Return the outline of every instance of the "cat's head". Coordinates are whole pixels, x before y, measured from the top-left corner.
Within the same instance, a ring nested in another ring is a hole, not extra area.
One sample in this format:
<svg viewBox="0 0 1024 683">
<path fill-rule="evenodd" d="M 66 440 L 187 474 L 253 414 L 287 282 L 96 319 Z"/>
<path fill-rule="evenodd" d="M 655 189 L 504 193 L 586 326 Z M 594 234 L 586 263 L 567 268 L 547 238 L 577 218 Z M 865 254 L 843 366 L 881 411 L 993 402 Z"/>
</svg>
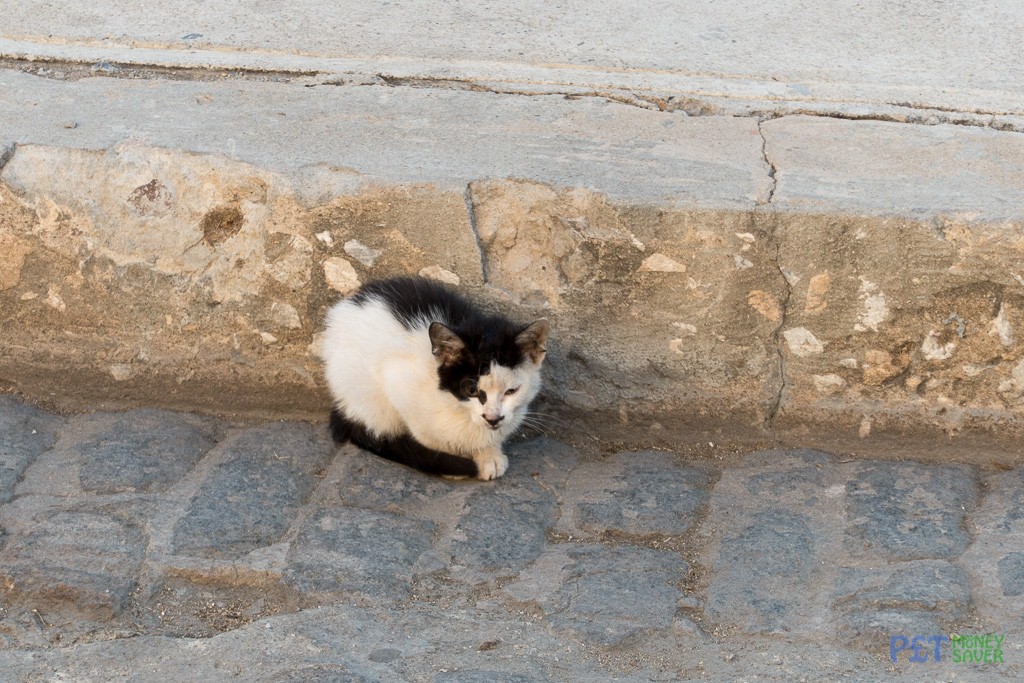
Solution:
<svg viewBox="0 0 1024 683">
<path fill-rule="evenodd" d="M 549 328 L 546 320 L 540 319 L 520 329 L 502 319 L 492 319 L 477 329 L 455 330 L 437 322 L 430 324 L 429 332 L 433 353 L 437 362 L 441 390 L 449 392 L 465 406 L 472 424 L 506 434 L 521 423 L 528 405 L 539 392 L 541 384 L 540 369 L 544 359 Z"/>
</svg>

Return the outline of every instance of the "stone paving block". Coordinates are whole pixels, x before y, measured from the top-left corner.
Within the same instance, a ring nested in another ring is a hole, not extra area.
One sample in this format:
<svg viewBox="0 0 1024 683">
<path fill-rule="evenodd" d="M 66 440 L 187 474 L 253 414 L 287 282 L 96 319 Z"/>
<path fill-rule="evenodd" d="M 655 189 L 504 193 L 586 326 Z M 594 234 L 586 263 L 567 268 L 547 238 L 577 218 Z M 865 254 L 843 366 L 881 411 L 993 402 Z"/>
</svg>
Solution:
<svg viewBox="0 0 1024 683">
<path fill-rule="evenodd" d="M 972 510 L 977 502 L 979 487 L 976 471 L 968 465 L 926 465 L 909 462 L 877 462 L 857 463 L 847 484 L 847 498 L 849 522 L 846 532 L 868 552 L 888 559 L 905 560 L 935 558 L 952 559 L 962 553 L 970 542 L 970 537 L 963 527 L 968 510 Z"/>
<path fill-rule="evenodd" d="M 833 456 L 819 451 L 801 449 L 792 451 L 765 451 L 749 455 L 743 462 L 745 468 L 750 468 L 749 475 L 744 478 L 744 491 L 751 496 L 767 498 L 776 501 L 783 500 L 802 505 L 810 506 L 820 503 L 828 485 L 834 475 L 835 467 Z"/>
<path fill-rule="evenodd" d="M 189 415 L 167 411 L 143 409 L 113 416 L 100 416 L 109 420 L 109 426 L 76 447 L 82 458 L 79 475 L 82 489 L 98 493 L 111 493 L 127 491 L 161 491 L 180 480 L 216 443 L 213 425 Z"/>
<path fill-rule="evenodd" d="M 763 511 L 745 525 L 724 538 L 709 589 L 706 610 L 714 619 L 738 623 L 749 632 L 775 632 L 792 630 L 806 621 L 800 611 L 802 595 L 816 573 L 821 542 L 809 517 L 782 509 L 769 509 Z"/>
<path fill-rule="evenodd" d="M 839 470 L 832 456 L 814 450 L 772 451 L 757 452 L 745 458 L 739 467 L 726 469 L 715 488 L 705 530 L 712 537 L 704 564 L 710 569 L 705 612 L 712 620 L 738 625 L 748 633 L 815 632 L 815 624 L 824 621 L 827 609 L 827 568 L 838 551 L 837 533 L 841 520 Z"/>
<path fill-rule="evenodd" d="M 549 679 L 522 674 L 488 670 L 468 671 L 447 672 L 436 675 L 433 679 L 433 683 L 543 683 Z"/>
<path fill-rule="evenodd" d="M 1009 472 L 992 474 L 985 481 L 987 491 L 979 508 L 971 517 L 974 534 L 974 542 L 957 562 L 968 572 L 976 589 L 972 595 L 980 615 L 988 620 L 993 628 L 1024 629 L 1024 614 L 1020 608 L 1021 597 L 1024 593 L 1024 467 Z"/>
<path fill-rule="evenodd" d="M 303 666 L 260 679 L 261 683 L 374 683 L 380 680 L 379 678 L 359 672 L 357 666 L 335 663 L 328 664 L 314 664 Z"/>
<path fill-rule="evenodd" d="M 57 431 L 62 421 L 60 418 L 35 407 L 24 403 L 10 396 L 0 396 L 0 504 L 8 501 L 12 497 L 15 486 L 26 469 L 40 454 L 51 448 L 57 439 Z"/>
<path fill-rule="evenodd" d="M 503 575 L 514 575 L 540 555 L 546 543 L 546 532 L 555 522 L 556 498 L 533 481 L 520 482 L 506 476 L 498 481 L 497 486 L 489 486 L 469 495 L 466 502 L 466 510 L 457 524 L 455 541 L 452 548 L 453 562 L 459 565 Z"/>
<path fill-rule="evenodd" d="M 837 641 L 847 647 L 887 653 L 891 637 L 895 635 L 904 635 L 909 636 L 943 634 L 949 632 L 937 615 L 923 610 L 909 610 L 902 608 L 887 608 L 847 612 L 838 616 L 835 623 Z"/>
<path fill-rule="evenodd" d="M 44 611 L 54 603 L 66 605 L 91 618 L 109 619 L 117 615 L 124 609 L 137 582 L 146 543 L 145 534 L 138 528 L 107 515 L 85 512 L 60 512 L 17 535 L 13 535 L 0 553 L 0 586 L 11 585 L 11 596 L 28 602 L 30 606 Z"/>
<path fill-rule="evenodd" d="M 562 485 L 576 461 L 576 455 L 562 444 L 542 438 L 525 443 L 514 444 L 507 449 L 510 461 L 509 471 L 494 484 L 473 485 L 473 491 L 466 498 L 463 511 L 456 526 L 451 552 L 453 566 L 501 576 L 509 576 L 515 574 L 539 556 L 545 547 L 547 531 L 555 524 L 557 512 L 557 499 L 551 488 Z"/>
<path fill-rule="evenodd" d="M 176 552 L 225 557 L 237 557 L 257 548 L 273 544 L 286 531 L 300 509 L 308 500 L 318 480 L 318 476 L 335 452 L 322 428 L 300 423 L 275 423 L 245 430 L 223 446 L 223 456 L 208 475 L 175 528 L 173 544 Z"/>
<path fill-rule="evenodd" d="M 509 469 L 503 479 L 518 483 L 522 483 L 535 480 L 540 482 L 548 488 L 562 489 L 579 461 L 579 452 L 574 448 L 546 436 L 542 436 L 525 441 L 508 444 L 505 449 L 511 463 Z"/>
<path fill-rule="evenodd" d="M 598 536 L 609 532 L 632 536 L 674 536 L 688 533 L 694 525 L 698 513 L 708 500 L 709 475 L 705 468 L 685 466 L 672 453 L 650 452 L 620 453 L 600 462 L 584 464 L 574 471 L 566 491 L 567 503 L 575 531 Z"/>
<path fill-rule="evenodd" d="M 365 452 L 356 451 L 346 456 L 350 458 L 345 478 L 338 484 L 338 500 L 348 506 L 421 516 L 427 508 L 453 493 L 470 491 L 479 492 L 479 485 L 474 481 L 455 481 L 428 475 Z M 500 489 L 524 486 L 530 491 L 535 491 L 539 482 L 551 488 L 562 485 L 578 459 L 575 450 L 546 438 L 538 438 L 526 442 L 513 444 L 506 449 L 510 460 L 510 469 L 495 488 Z"/>
<path fill-rule="evenodd" d="M 1016 597 L 1024 595 L 1024 552 L 1014 552 L 1006 555 L 997 562 L 999 580 L 1003 596 L 1008 597 Z"/>
<path fill-rule="evenodd" d="M 891 635 L 899 633 L 928 634 L 943 633 L 939 624 L 960 621 L 967 619 L 970 600 L 970 592 L 966 573 L 956 566 L 940 559 L 899 563 L 878 569 L 842 568 L 838 573 L 832 605 L 837 623 L 837 636 L 842 642 L 881 646 Z"/>
<path fill-rule="evenodd" d="M 557 628 L 569 630 L 589 642 L 605 646 L 624 645 L 646 633 L 670 627 L 676 619 L 677 602 L 683 595 L 678 585 L 684 580 L 688 569 L 687 563 L 674 553 L 634 547 L 612 547 L 588 544 L 576 546 L 559 545 L 553 548 L 504 590 L 512 599 L 526 603 L 535 603 L 543 611 L 546 621 Z"/>
<path fill-rule="evenodd" d="M 433 525 L 427 522 L 405 518 L 389 513 L 341 507 L 319 511 L 304 523 L 289 552 L 288 568 L 285 573 L 286 581 L 306 593 L 356 593 L 377 598 L 405 598 L 413 578 L 413 568 L 419 558 L 431 545 Z"/>
<path fill-rule="evenodd" d="M 367 452 L 353 452 L 346 474 L 346 478 L 340 482 L 338 489 L 339 499 L 343 505 L 406 514 L 419 512 L 426 505 L 460 488 L 465 483 L 426 475 L 411 468 L 403 466 Z"/>
</svg>

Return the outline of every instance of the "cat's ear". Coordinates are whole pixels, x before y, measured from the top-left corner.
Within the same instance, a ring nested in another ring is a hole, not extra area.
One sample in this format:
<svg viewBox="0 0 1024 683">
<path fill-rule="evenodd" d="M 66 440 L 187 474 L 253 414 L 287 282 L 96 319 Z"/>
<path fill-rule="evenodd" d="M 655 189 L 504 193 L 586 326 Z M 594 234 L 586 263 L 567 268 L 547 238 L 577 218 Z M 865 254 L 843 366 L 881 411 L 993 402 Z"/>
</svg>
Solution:
<svg viewBox="0 0 1024 683">
<path fill-rule="evenodd" d="M 462 356 L 466 348 L 465 343 L 458 334 L 443 324 L 436 322 L 432 322 L 429 327 L 429 335 L 431 342 L 433 354 L 441 365 L 451 365 L 457 362 Z"/>
<path fill-rule="evenodd" d="M 524 355 L 528 355 L 535 364 L 540 365 L 545 357 L 549 326 L 547 320 L 542 318 L 535 321 L 519 332 L 516 337 L 515 342 Z"/>
</svg>

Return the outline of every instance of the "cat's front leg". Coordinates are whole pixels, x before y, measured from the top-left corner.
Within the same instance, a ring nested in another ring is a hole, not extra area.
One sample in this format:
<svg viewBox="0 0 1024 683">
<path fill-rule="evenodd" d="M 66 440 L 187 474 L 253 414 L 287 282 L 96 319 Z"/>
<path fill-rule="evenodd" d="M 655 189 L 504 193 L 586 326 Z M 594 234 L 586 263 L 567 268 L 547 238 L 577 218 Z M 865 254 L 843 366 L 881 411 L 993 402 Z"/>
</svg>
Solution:
<svg viewBox="0 0 1024 683">
<path fill-rule="evenodd" d="M 507 471 L 508 465 L 508 459 L 499 447 L 489 447 L 473 455 L 473 459 L 477 466 L 478 471 L 477 478 L 481 480 L 487 481 L 496 479 L 501 476 Z"/>
</svg>

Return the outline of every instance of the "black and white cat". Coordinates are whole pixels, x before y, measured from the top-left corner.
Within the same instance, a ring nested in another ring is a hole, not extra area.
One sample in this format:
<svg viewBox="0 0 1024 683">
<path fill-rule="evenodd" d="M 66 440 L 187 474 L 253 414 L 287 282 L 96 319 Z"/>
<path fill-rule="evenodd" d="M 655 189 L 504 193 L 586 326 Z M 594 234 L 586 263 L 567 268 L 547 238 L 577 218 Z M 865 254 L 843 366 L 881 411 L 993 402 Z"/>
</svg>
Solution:
<svg viewBox="0 0 1024 683">
<path fill-rule="evenodd" d="M 335 442 L 350 442 L 377 455 L 435 474 L 495 479 L 506 472 L 508 461 L 500 446 L 522 423 L 541 386 L 541 370 L 549 326 L 544 318 L 522 327 L 502 317 L 485 314 L 446 287 L 429 279 L 403 277 L 370 283 L 328 311 L 323 350 L 327 382 L 335 404 L 330 423 Z"/>
</svg>

